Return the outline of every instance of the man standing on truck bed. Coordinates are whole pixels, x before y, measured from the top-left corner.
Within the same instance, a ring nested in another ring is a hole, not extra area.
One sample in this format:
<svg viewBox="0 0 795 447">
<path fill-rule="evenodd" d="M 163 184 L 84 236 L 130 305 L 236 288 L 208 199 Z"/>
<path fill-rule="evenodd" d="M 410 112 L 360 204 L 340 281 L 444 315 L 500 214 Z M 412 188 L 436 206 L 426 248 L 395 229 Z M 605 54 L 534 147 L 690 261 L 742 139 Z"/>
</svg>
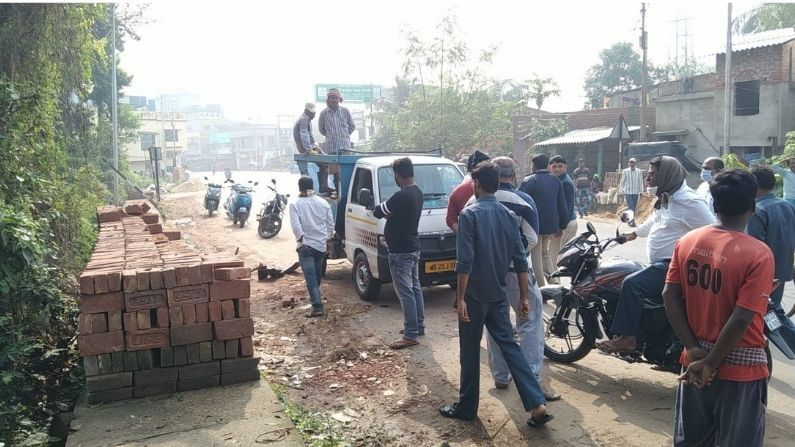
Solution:
<svg viewBox="0 0 795 447">
<path fill-rule="evenodd" d="M 320 113 L 318 125 L 320 133 L 326 138 L 325 142 L 326 152 L 329 154 L 339 154 L 343 151 L 351 148 L 350 134 L 356 129 L 350 113 L 347 108 L 340 106 L 343 99 L 339 90 L 334 87 L 328 90 L 326 103 L 328 107 Z"/>
<path fill-rule="evenodd" d="M 388 250 L 389 267 L 393 285 L 402 307 L 404 319 L 403 337 L 389 345 L 393 349 L 400 349 L 419 344 L 418 337 L 425 334 L 424 315 L 424 299 L 419 277 L 420 244 L 418 234 L 418 227 L 423 204 L 423 193 L 414 181 L 413 164 L 409 158 L 400 158 L 393 161 L 392 166 L 396 183 L 401 189 L 393 194 L 388 200 L 375 207 L 373 215 L 377 218 L 387 218 L 384 233 Z"/>
<path fill-rule="evenodd" d="M 311 122 L 314 118 L 316 113 L 316 107 L 314 103 L 306 103 L 305 108 L 303 113 L 296 122 L 293 128 L 293 135 L 297 151 L 301 154 L 317 154 L 318 146 L 315 142 L 312 132 L 312 127 Z M 328 179 L 328 168 L 326 164 L 318 164 L 318 192 L 323 193 L 328 192 L 327 177 Z M 299 172 L 303 176 L 309 176 L 308 163 L 300 161 L 298 163 Z"/>
</svg>

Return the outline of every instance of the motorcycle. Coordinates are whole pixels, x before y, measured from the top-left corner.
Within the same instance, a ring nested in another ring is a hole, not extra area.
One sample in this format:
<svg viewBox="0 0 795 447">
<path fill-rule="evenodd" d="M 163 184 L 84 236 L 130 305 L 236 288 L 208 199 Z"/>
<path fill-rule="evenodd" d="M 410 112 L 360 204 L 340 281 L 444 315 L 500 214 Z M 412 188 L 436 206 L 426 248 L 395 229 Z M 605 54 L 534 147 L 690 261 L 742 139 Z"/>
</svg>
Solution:
<svg viewBox="0 0 795 447">
<path fill-rule="evenodd" d="M 251 193 L 253 190 L 252 186 L 248 186 L 235 183 L 233 179 L 228 179 L 226 182 L 232 183 L 231 192 L 226 201 L 225 208 L 227 214 L 233 221 L 233 225 L 239 224 L 240 228 L 243 228 L 249 216 L 252 203 Z M 259 183 L 254 181 L 253 186 L 255 186 Z"/>
<path fill-rule="evenodd" d="M 258 232 L 259 236 L 265 239 L 271 238 L 277 235 L 281 229 L 285 210 L 287 205 L 287 199 L 290 194 L 284 195 L 279 193 L 276 189 L 276 179 L 271 179 L 273 186 L 266 186 L 274 192 L 274 198 L 267 202 L 263 203 L 263 207 L 257 217 L 259 223 L 258 228 Z"/>
<path fill-rule="evenodd" d="M 217 211 L 220 203 L 221 192 L 222 190 L 222 185 L 213 183 L 208 183 L 208 188 L 204 198 L 204 207 L 208 212 L 208 216 L 212 216 L 215 211 Z M 209 178 L 204 177 L 205 181 Z"/>
<path fill-rule="evenodd" d="M 612 338 L 614 334 L 610 331 L 624 280 L 627 276 L 644 268 L 642 263 L 618 257 L 602 259 L 603 252 L 626 241 L 617 228 L 615 237 L 600 241 L 592 224 L 587 222 L 587 231 L 567 242 L 561 250 L 557 259 L 558 270 L 553 277 L 571 277 L 571 287 L 557 285 L 540 288 L 545 305 L 544 318 L 546 325 L 544 355 L 555 362 L 571 363 L 581 360 L 596 346 L 597 340 Z M 675 335 L 668 321 L 662 297 L 644 298 L 638 349 L 633 353 L 622 353 L 618 357 L 630 363 L 645 362 L 654 365 L 654 369 L 677 373 L 681 372 L 680 355 L 684 348 Z M 625 210 L 620 219 L 625 223 L 631 221 L 635 214 Z M 772 356 L 767 346 L 768 368 L 772 371 Z M 548 312 L 551 303 L 555 306 L 553 312 Z M 769 332 L 766 324 L 765 333 Z"/>
</svg>

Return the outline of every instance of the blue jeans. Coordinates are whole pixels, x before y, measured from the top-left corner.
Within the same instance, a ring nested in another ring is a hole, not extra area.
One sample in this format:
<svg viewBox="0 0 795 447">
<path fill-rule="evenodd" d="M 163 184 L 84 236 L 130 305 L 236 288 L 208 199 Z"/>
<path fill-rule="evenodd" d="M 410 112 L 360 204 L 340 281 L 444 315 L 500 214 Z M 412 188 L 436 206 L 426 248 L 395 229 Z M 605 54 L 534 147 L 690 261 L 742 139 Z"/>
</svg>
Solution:
<svg viewBox="0 0 795 447">
<path fill-rule="evenodd" d="M 518 274 L 510 271 L 506 276 L 507 293 L 508 303 L 515 313 L 517 330 L 519 337 L 519 346 L 534 376 L 540 381 L 540 373 L 543 366 L 544 336 L 544 325 L 542 315 L 543 302 L 541 292 L 531 273 L 528 295 L 530 302 L 530 313 L 527 319 L 521 318 L 519 310 L 519 295 Z M 508 384 L 511 376 L 508 365 L 497 343 L 489 332 L 487 339 L 487 343 L 489 358 L 489 364 L 495 383 Z"/>
<path fill-rule="evenodd" d="M 299 260 L 304 276 L 311 303 L 314 310 L 323 311 L 323 306 L 320 293 L 320 288 L 323 264 L 327 254 L 306 245 L 303 245 L 297 249 Z"/>
<path fill-rule="evenodd" d="M 412 253 L 397 253 L 388 255 L 388 261 L 394 289 L 400 301 L 404 316 L 404 338 L 416 340 L 420 332 L 424 332 L 425 327 L 424 320 L 424 300 L 419 277 L 419 267 L 420 252 Z"/>
<path fill-rule="evenodd" d="M 484 302 L 474 300 L 467 296 L 465 300 L 470 322 L 459 321 L 460 365 L 460 392 L 456 412 L 464 418 L 474 418 L 477 414 L 479 403 L 480 357 L 480 346 L 484 325 L 493 338 L 506 361 L 526 411 L 530 411 L 540 405 L 545 404 L 543 393 L 520 348 L 514 339 L 507 300 Z"/>
<path fill-rule="evenodd" d="M 636 210 L 638 201 L 639 194 L 628 194 L 624 197 L 626 197 L 626 202 L 629 209 L 629 210 L 633 211 L 633 214 Z M 634 219 L 633 218 L 632 223 L 634 223 Z"/>
<path fill-rule="evenodd" d="M 666 260 L 653 263 L 647 267 L 626 277 L 623 284 L 611 330 L 612 334 L 628 336 L 638 336 L 640 332 L 640 325 L 644 300 L 662 301 L 661 297 L 670 260 Z"/>
</svg>

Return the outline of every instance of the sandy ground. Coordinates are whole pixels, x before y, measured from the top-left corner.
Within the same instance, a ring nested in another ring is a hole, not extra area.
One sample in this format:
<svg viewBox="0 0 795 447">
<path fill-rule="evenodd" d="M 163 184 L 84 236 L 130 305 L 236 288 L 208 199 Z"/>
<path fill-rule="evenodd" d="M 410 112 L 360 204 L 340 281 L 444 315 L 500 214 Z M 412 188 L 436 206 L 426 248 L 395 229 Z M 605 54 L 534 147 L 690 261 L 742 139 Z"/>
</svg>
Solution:
<svg viewBox="0 0 795 447">
<path fill-rule="evenodd" d="M 301 272 L 271 282 L 252 281 L 252 311 L 256 325 L 255 343 L 272 382 L 283 386 L 292 401 L 332 421 L 338 432 L 353 445 L 389 446 L 451 445 L 506 446 L 543 444 L 557 446 L 582 445 L 670 446 L 676 380 L 673 374 L 652 371 L 648 365 L 629 363 L 593 352 L 577 364 L 559 364 L 547 361 L 543 374 L 546 384 L 563 395 L 563 399 L 548 406 L 556 419 L 543 429 L 531 429 L 514 385 L 504 390 L 495 390 L 486 361 L 485 340 L 481 358 L 481 396 L 479 418 L 469 424 L 439 417 L 437 406 L 456 400 L 459 373 L 457 317 L 451 305 L 455 293 L 445 286 L 425 289 L 427 334 L 418 346 L 402 351 L 392 351 L 385 345 L 397 338 L 403 321 L 399 302 L 390 286 L 385 286 L 377 302 L 362 302 L 354 292 L 348 261 L 331 261 L 322 289 L 328 315 L 320 320 L 303 317 L 309 303 Z M 279 236 L 266 241 L 257 236 L 254 216 L 244 230 L 237 228 L 223 215 L 207 217 L 202 205 L 203 192 L 166 195 L 163 206 L 171 225 L 183 230 L 183 238 L 205 253 L 235 253 L 253 267 L 260 263 L 284 268 L 297 260 L 288 220 Z M 768 417 L 767 446 L 790 446 L 795 432 L 792 415 L 771 410 Z M 293 193 L 296 175 L 253 173 L 249 176 L 261 182 L 276 176 L 285 191 Z M 281 308 L 282 297 L 295 297 L 296 308 Z M 256 192 L 255 203 L 263 202 L 268 193 Z"/>
</svg>

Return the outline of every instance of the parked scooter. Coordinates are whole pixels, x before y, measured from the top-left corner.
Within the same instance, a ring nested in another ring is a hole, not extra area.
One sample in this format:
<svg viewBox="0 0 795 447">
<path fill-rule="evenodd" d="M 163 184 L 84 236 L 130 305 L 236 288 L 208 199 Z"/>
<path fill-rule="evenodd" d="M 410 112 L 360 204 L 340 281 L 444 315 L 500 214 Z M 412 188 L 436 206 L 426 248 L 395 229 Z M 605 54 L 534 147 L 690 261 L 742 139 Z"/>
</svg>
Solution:
<svg viewBox="0 0 795 447">
<path fill-rule="evenodd" d="M 232 179 L 228 179 L 226 182 L 232 183 L 231 192 L 227 199 L 225 207 L 228 217 L 233 220 L 233 225 L 239 224 L 240 228 L 243 228 L 250 214 L 252 202 L 251 192 L 253 191 L 253 186 L 257 186 L 258 182 L 254 182 L 252 186 L 248 186 L 237 184 Z"/>
<path fill-rule="evenodd" d="M 273 186 L 268 185 L 267 187 L 274 192 L 274 197 L 270 201 L 263 203 L 263 207 L 257 217 L 259 223 L 258 228 L 258 233 L 261 238 L 268 239 L 274 237 L 280 232 L 289 194 L 285 195 L 279 193 L 276 188 L 276 179 L 271 179 Z"/>
<path fill-rule="evenodd" d="M 221 193 L 222 189 L 222 185 L 210 182 L 208 184 L 208 188 L 204 198 L 204 207 L 208 212 L 208 216 L 212 216 L 214 212 L 217 211 L 220 204 Z M 204 179 L 209 181 L 205 175 Z"/>
<path fill-rule="evenodd" d="M 613 337 L 611 329 L 624 279 L 629 275 L 645 267 L 642 263 L 621 258 L 602 259 L 602 255 L 609 247 L 626 242 L 616 229 L 616 237 L 600 242 L 593 225 L 588 221 L 587 231 L 569 241 L 561 250 L 557 260 L 558 271 L 552 276 L 561 277 L 571 277 L 571 287 L 561 286 L 548 286 L 540 289 L 545 302 L 544 317 L 546 328 L 544 353 L 549 359 L 564 363 L 572 363 L 582 359 L 596 346 L 597 340 Z M 663 301 L 661 297 L 644 298 L 641 325 L 641 337 L 637 352 L 623 354 L 618 357 L 629 362 L 646 362 L 655 365 L 655 369 L 677 373 L 681 372 L 680 355 L 684 348 L 677 339 L 668 321 Z M 630 222 L 635 215 L 630 211 L 625 211 L 621 217 L 621 222 Z M 768 358 L 768 367 L 772 372 L 772 358 L 769 347 L 765 347 Z M 553 302 L 555 307 L 551 315 L 547 311 Z"/>
</svg>

